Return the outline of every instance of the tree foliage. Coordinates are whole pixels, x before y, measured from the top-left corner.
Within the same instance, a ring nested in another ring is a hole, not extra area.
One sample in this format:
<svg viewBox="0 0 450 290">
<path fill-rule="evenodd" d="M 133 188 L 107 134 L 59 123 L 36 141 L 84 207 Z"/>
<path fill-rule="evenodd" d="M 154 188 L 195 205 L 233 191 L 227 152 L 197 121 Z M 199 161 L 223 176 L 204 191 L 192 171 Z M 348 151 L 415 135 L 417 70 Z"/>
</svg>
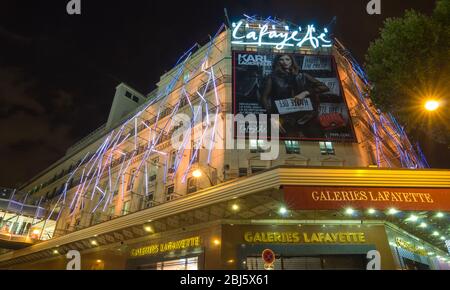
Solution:
<svg viewBox="0 0 450 290">
<path fill-rule="evenodd" d="M 390 18 L 385 21 L 380 37 L 370 45 L 366 58 L 366 67 L 369 78 L 373 85 L 371 94 L 374 103 L 384 111 L 393 112 L 413 137 L 422 132 L 436 141 L 442 143 L 450 142 L 450 104 L 449 100 L 450 88 L 450 0 L 438 0 L 433 15 L 428 16 L 409 9 L 402 18 Z M 442 104 L 438 111 L 431 113 L 426 113 L 423 106 L 426 99 L 436 98 Z"/>
</svg>

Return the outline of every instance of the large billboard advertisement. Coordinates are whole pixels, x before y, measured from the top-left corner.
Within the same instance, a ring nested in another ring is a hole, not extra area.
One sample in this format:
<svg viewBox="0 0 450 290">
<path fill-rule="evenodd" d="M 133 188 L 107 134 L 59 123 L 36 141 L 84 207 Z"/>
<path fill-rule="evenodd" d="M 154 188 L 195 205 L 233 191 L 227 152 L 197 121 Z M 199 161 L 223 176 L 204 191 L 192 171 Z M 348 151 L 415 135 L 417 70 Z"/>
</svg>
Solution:
<svg viewBox="0 0 450 290">
<path fill-rule="evenodd" d="M 299 53 L 291 54 L 283 53 L 265 52 L 233 51 L 233 102 L 234 114 L 241 114 L 245 117 L 249 114 L 256 114 L 279 115 L 279 124 L 280 140 L 308 140 L 355 141 L 354 133 L 334 59 L 331 55 L 308 55 Z M 252 125 L 248 126 L 237 128 L 237 135 L 241 136 L 251 130 Z"/>
</svg>

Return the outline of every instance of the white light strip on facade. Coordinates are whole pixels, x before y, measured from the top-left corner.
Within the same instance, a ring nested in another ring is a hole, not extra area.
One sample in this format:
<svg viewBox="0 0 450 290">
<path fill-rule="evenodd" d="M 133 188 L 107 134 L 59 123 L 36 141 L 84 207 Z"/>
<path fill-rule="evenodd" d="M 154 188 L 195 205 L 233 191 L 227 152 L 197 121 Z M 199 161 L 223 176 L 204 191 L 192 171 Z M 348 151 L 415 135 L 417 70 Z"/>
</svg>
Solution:
<svg viewBox="0 0 450 290">
<path fill-rule="evenodd" d="M 139 175 L 141 167 L 145 165 L 145 178 L 148 178 L 147 161 L 151 154 L 155 153 L 165 158 L 164 183 L 166 183 L 167 176 L 168 154 L 157 150 L 156 146 L 165 134 L 173 128 L 173 117 L 181 106 L 181 97 L 169 115 L 162 113 L 171 106 L 166 107 L 170 94 L 174 93 L 174 88 L 183 75 L 188 76 L 183 83 L 182 91 L 192 111 L 192 101 L 187 93 L 186 86 L 199 72 L 209 76 L 208 81 L 201 95 L 200 108 L 205 105 L 209 122 L 209 108 L 205 98 L 211 81 L 213 81 L 216 99 L 218 101 L 215 80 L 212 72 L 207 69 L 208 60 L 216 38 L 225 29 L 223 24 L 210 42 L 202 60 L 193 71 L 186 73 L 186 66 L 192 55 L 196 45 L 183 54 L 177 63 L 177 70 L 166 87 L 161 89 L 161 93 L 124 122 L 118 130 L 111 131 L 101 143 L 94 154 L 85 162 L 89 152 L 71 173 L 63 187 L 63 193 L 54 205 L 48 219 L 52 216 L 56 208 L 60 207 L 57 220 L 65 208 L 69 210 L 68 216 L 73 216 L 81 201 L 83 203 L 89 190 L 88 198 L 93 201 L 97 194 L 101 195 L 98 202 L 92 207 L 91 213 L 95 212 L 104 201 L 102 209 L 106 210 L 107 205 L 112 203 L 117 188 L 120 188 L 120 194 L 123 202 L 125 191 L 125 176 L 140 146 L 138 142 L 139 133 L 138 124 L 142 124 L 149 129 L 148 143 L 142 159 L 136 171 L 132 173 L 129 180 L 131 184 Z M 153 128 L 146 124 L 143 114 L 150 106 L 158 104 L 158 111 Z M 68 184 L 82 168 L 82 172 L 78 184 L 69 204 L 65 206 L 67 193 L 70 189 Z M 114 158 L 118 154 L 123 155 L 119 170 L 115 175 L 112 170 Z M 168 120 L 161 130 L 157 130 L 161 117 L 168 117 Z M 133 152 L 129 152 L 124 146 L 125 142 L 133 142 Z M 177 161 L 178 165 L 183 157 L 184 147 L 177 152 L 179 156 Z M 106 183 L 105 188 L 101 188 L 100 182 L 104 177 L 106 171 Z M 122 139 L 122 134 L 127 131 L 126 136 Z M 208 128 L 201 134 L 203 138 Z M 146 194 L 148 193 L 148 184 L 146 184 Z M 196 157 L 195 153 L 192 158 Z"/>
</svg>

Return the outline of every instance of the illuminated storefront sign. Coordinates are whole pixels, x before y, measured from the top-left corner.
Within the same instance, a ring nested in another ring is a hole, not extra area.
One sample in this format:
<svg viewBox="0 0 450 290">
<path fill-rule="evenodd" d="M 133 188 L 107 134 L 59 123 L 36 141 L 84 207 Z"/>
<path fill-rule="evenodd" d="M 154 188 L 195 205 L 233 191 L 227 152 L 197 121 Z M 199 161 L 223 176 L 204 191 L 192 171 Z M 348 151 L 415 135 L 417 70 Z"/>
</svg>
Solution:
<svg viewBox="0 0 450 290">
<path fill-rule="evenodd" d="M 232 44 L 244 45 L 273 46 L 277 49 L 282 49 L 286 47 L 295 47 L 300 48 L 306 46 L 310 46 L 314 48 L 325 47 L 332 47 L 332 41 L 327 39 L 328 31 L 326 27 L 321 34 L 317 32 L 314 25 L 307 25 L 306 29 L 302 29 L 302 27 L 297 27 L 299 29 L 291 30 L 289 26 L 285 26 L 283 31 L 274 25 L 264 24 L 258 24 L 257 26 L 253 24 L 245 23 L 245 21 L 241 21 L 237 23 L 233 23 Z"/>
<path fill-rule="evenodd" d="M 345 244 L 351 244 L 366 243 L 365 233 L 361 232 L 310 232 L 312 233 L 304 232 L 246 232 L 244 235 L 244 240 L 248 243 L 303 243 L 307 244 L 314 243 Z"/>
<path fill-rule="evenodd" d="M 200 246 L 200 236 L 195 236 L 197 237 L 193 237 L 181 240 L 175 241 L 165 242 L 167 243 L 154 244 L 147 246 L 131 250 L 130 254 L 132 257 L 136 257 L 150 255 L 154 255 L 159 253 L 163 253 L 169 251 L 184 249 L 198 247 Z"/>
<path fill-rule="evenodd" d="M 376 202 L 380 201 L 403 202 L 413 202 L 430 203 L 434 203 L 434 201 L 429 193 L 413 192 L 401 192 L 379 191 L 351 191 L 345 190 L 347 191 L 312 191 L 312 199 L 316 201 L 356 201 L 360 200 L 365 201 L 372 201 Z"/>
<path fill-rule="evenodd" d="M 397 246 L 406 250 L 410 252 L 424 256 L 428 255 L 427 254 L 427 253 L 424 249 L 420 249 L 420 248 L 413 245 L 411 243 L 404 240 L 400 238 L 396 238 L 396 242 Z"/>
<path fill-rule="evenodd" d="M 291 209 L 341 209 L 345 206 L 351 206 L 357 208 L 365 208 L 372 207 L 376 209 L 386 209 L 394 207 L 400 210 L 450 210 L 450 189 L 412 188 L 372 188 L 350 187 L 310 187 L 286 186 L 283 188 L 285 201 L 289 204 Z"/>
</svg>

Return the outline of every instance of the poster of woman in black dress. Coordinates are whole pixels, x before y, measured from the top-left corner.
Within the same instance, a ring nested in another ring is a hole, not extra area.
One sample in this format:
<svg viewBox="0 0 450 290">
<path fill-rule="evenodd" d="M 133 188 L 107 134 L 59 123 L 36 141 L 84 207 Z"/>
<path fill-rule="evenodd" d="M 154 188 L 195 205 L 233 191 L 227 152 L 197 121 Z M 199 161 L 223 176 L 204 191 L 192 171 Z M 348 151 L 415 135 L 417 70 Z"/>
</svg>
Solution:
<svg viewBox="0 0 450 290">
<path fill-rule="evenodd" d="M 332 56 L 328 55 L 321 56 L 298 54 L 276 53 L 234 52 L 234 114 L 254 114 L 279 114 L 279 125 L 280 139 L 287 140 L 291 139 L 302 140 L 327 140 L 354 141 L 354 136 L 347 107 L 341 92 L 342 91 L 336 69 L 332 64 Z"/>
<path fill-rule="evenodd" d="M 280 134 L 285 135 L 288 131 L 291 137 L 319 137 L 323 136 L 322 129 L 318 120 L 320 100 L 319 95 L 329 91 L 329 88 L 323 83 L 314 78 L 308 74 L 301 72 L 294 58 L 288 54 L 279 54 L 274 59 L 272 63 L 272 73 L 267 76 L 260 96 L 260 102 L 266 110 L 268 114 L 280 114 Z"/>
</svg>

